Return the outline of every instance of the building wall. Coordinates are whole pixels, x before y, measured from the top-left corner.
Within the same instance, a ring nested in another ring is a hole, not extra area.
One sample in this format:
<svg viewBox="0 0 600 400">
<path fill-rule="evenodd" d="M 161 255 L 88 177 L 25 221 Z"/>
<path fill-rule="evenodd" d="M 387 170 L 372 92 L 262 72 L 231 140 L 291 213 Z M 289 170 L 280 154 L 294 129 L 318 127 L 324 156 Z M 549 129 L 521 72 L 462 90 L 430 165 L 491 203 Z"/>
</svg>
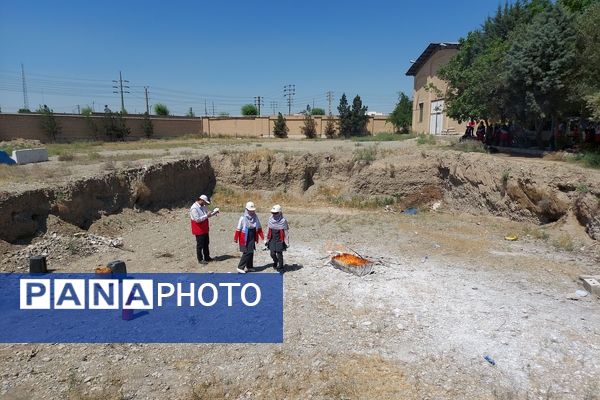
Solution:
<svg viewBox="0 0 600 400">
<path fill-rule="evenodd" d="M 268 137 L 273 136 L 272 132 L 276 117 L 271 116 L 251 117 L 201 117 L 197 118 L 181 117 L 165 117 L 151 116 L 154 129 L 154 138 L 174 137 L 186 135 L 226 136 L 231 137 Z M 0 114 L 0 141 L 20 138 L 46 141 L 48 138 L 40 125 L 42 116 L 38 114 Z M 79 115 L 55 114 L 55 118 L 61 127 L 61 133 L 58 137 L 58 141 L 92 140 L 93 136 L 85 116 Z M 371 134 L 382 132 L 393 132 L 393 126 L 387 122 L 385 116 L 369 117 L 368 130 Z M 138 139 L 144 137 L 142 126 L 143 116 L 125 116 L 126 125 L 131 129 L 130 139 Z M 285 116 L 291 137 L 302 136 L 301 128 L 304 124 L 304 116 Z M 322 137 L 328 116 L 314 116 L 318 135 Z M 99 129 L 99 140 L 106 139 L 102 133 L 103 115 L 95 115 L 90 117 Z M 333 117 L 335 121 L 337 127 L 337 118 Z"/>
<path fill-rule="evenodd" d="M 438 70 L 444 65 L 448 63 L 453 56 L 459 51 L 455 49 L 440 50 L 433 54 L 418 72 L 414 78 L 413 107 L 412 130 L 416 132 L 430 133 L 431 107 L 432 102 L 439 100 L 443 100 L 448 84 L 437 76 Z M 443 133 L 463 133 L 466 127 L 466 123 L 461 123 L 450 118 L 443 111 L 442 120 L 442 127 Z M 441 95 L 432 90 L 425 88 L 431 84 L 441 91 Z M 422 120 L 418 119 L 420 115 L 419 104 L 423 103 L 423 113 Z"/>
</svg>

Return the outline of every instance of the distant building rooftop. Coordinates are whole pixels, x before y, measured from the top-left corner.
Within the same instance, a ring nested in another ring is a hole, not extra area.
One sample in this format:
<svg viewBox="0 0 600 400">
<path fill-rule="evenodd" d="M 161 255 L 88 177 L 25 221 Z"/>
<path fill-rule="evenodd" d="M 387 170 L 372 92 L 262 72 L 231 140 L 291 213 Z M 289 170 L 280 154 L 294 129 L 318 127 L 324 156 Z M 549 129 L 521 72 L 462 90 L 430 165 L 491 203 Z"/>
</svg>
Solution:
<svg viewBox="0 0 600 400">
<path fill-rule="evenodd" d="M 406 73 L 407 76 L 415 76 L 420 69 L 434 53 L 442 49 L 458 49 L 460 45 L 456 42 L 442 42 L 438 43 L 430 43 L 420 56 L 417 59 L 408 70 Z"/>
</svg>

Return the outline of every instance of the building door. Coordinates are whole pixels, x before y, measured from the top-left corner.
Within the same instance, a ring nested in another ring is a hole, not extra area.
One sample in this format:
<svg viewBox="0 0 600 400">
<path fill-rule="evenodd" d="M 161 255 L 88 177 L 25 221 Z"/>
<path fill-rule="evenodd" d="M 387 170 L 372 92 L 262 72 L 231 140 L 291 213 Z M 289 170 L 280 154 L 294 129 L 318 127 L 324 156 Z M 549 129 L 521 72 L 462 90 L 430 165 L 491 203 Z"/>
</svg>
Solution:
<svg viewBox="0 0 600 400">
<path fill-rule="evenodd" d="M 443 127 L 443 114 L 444 100 L 435 100 L 437 101 L 432 101 L 431 105 L 430 122 L 430 134 L 441 134 Z"/>
</svg>

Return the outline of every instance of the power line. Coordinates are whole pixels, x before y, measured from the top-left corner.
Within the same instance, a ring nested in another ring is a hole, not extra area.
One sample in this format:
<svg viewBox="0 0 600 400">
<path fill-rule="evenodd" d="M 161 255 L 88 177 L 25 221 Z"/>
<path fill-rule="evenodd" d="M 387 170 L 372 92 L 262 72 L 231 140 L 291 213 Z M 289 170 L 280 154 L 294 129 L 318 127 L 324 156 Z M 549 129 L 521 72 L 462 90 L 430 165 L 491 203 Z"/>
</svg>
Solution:
<svg viewBox="0 0 600 400">
<path fill-rule="evenodd" d="M 116 84 L 118 83 L 118 86 L 113 85 L 113 89 L 117 89 L 120 91 L 114 91 L 112 92 L 116 94 L 120 93 L 121 101 L 121 112 L 123 113 L 125 112 L 124 99 L 124 93 L 131 93 L 128 91 L 124 91 L 124 88 L 129 90 L 129 86 L 125 85 L 123 85 L 123 82 L 129 83 L 129 81 L 127 80 L 123 80 L 121 71 L 119 71 L 119 80 L 113 80 L 112 82 Z"/>
<path fill-rule="evenodd" d="M 276 111 L 275 111 L 278 107 L 278 102 L 274 101 L 271 101 L 270 103 L 273 113 L 274 116 L 276 113 Z"/>
<path fill-rule="evenodd" d="M 284 98 L 285 96 L 287 101 L 288 107 L 288 115 L 291 115 L 291 106 L 293 102 L 293 97 L 295 94 L 295 84 L 289 84 L 284 86 Z"/>
</svg>

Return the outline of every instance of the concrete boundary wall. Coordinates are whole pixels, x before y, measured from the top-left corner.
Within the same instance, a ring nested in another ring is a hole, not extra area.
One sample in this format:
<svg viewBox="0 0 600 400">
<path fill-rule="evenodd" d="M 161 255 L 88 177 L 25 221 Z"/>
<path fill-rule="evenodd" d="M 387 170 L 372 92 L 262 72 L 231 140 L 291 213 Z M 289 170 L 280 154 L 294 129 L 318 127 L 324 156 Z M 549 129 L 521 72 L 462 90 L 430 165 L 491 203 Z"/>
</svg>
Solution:
<svg viewBox="0 0 600 400">
<path fill-rule="evenodd" d="M 154 129 L 154 138 L 176 137 L 186 135 L 201 135 L 213 137 L 221 136 L 234 137 L 271 137 L 276 116 L 246 117 L 171 117 L 151 116 Z M 56 119 L 61 128 L 61 134 L 56 138 L 60 142 L 65 142 L 77 140 L 106 140 L 103 130 L 104 118 L 103 114 L 95 114 L 88 120 L 85 116 L 77 114 L 55 114 Z M 16 139 L 36 139 L 42 141 L 47 141 L 48 137 L 41 127 L 41 115 L 33 113 L 29 114 L 6 114 L 0 114 L 0 141 Z M 143 116 L 137 115 L 129 115 L 124 118 L 127 126 L 132 130 L 129 139 L 138 139 L 144 137 L 142 126 Z M 369 117 L 368 130 L 372 134 L 380 132 L 394 132 L 393 126 L 387 122 L 384 116 Z M 302 136 L 301 128 L 304 124 L 304 117 L 300 115 L 285 116 L 290 136 Z M 324 116 L 314 116 L 318 135 L 322 137 L 328 117 Z M 98 129 L 98 134 L 95 138 L 90 127 L 90 120 Z M 332 117 L 335 121 L 337 127 L 337 117 Z"/>
</svg>

